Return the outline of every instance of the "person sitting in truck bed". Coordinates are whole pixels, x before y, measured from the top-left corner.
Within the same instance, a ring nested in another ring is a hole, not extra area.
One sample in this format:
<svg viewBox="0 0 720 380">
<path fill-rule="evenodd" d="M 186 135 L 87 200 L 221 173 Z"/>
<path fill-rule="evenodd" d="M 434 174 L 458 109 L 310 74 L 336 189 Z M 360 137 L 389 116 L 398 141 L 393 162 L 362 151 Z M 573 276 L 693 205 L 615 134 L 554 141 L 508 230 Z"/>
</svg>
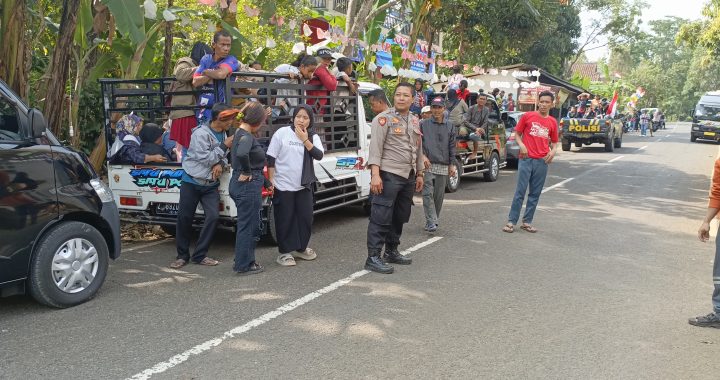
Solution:
<svg viewBox="0 0 720 380">
<path fill-rule="evenodd" d="M 162 146 L 164 130 L 156 124 L 152 123 L 149 123 L 144 125 L 140 132 L 139 136 L 141 140 L 141 151 L 147 155 L 160 155 L 166 159 L 166 161 L 176 161 L 169 152 Z"/>
<path fill-rule="evenodd" d="M 458 131 L 459 138 L 466 141 L 468 140 L 472 141 L 472 152 L 467 158 L 467 160 L 471 160 L 477 157 L 477 155 L 479 144 L 486 132 L 487 125 L 490 109 L 486 106 L 487 100 L 487 96 L 478 96 L 477 101 L 477 105 L 470 108 L 466 114 L 462 123 Z"/>
<path fill-rule="evenodd" d="M 285 74 L 289 75 L 289 79 L 283 78 L 276 79 L 274 83 L 290 83 L 291 80 L 311 80 L 318 65 L 317 58 L 303 53 L 301 53 L 292 64 L 281 64 L 274 69 L 274 73 Z M 273 108 L 274 116 L 289 115 L 292 108 L 297 106 L 299 102 L 299 91 L 295 89 L 278 89 L 276 104 L 279 108 Z"/>
<path fill-rule="evenodd" d="M 110 158 L 110 162 L 114 164 L 142 164 L 150 162 L 165 162 L 168 160 L 161 155 L 155 154 L 146 154 L 141 151 L 141 142 L 139 135 L 143 127 L 143 119 L 137 115 L 131 114 L 123 116 L 116 124 L 116 131 L 118 140 L 122 142 L 120 149 Z"/>
</svg>

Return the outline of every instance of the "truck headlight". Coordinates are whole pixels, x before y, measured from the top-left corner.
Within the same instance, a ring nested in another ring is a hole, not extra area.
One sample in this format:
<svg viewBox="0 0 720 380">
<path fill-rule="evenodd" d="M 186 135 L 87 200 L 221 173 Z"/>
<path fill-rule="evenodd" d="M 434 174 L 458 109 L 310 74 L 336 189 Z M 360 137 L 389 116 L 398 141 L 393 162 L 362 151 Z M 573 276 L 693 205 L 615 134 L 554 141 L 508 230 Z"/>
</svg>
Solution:
<svg viewBox="0 0 720 380">
<path fill-rule="evenodd" d="M 102 202 L 105 203 L 113 202 L 113 195 L 111 191 L 101 180 L 97 179 L 90 179 L 90 183 L 96 193 Z"/>
</svg>

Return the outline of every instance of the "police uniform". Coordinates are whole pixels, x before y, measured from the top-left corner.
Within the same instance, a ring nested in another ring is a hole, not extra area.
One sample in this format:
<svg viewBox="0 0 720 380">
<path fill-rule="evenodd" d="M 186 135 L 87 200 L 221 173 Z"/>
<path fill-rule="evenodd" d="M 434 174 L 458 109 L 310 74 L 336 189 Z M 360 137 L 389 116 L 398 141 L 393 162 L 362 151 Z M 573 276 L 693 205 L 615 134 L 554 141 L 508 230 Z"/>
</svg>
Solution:
<svg viewBox="0 0 720 380">
<path fill-rule="evenodd" d="M 368 165 L 378 165 L 383 185 L 382 193 L 373 195 L 372 200 L 372 208 L 367 235 L 368 256 L 367 269 L 376 270 L 372 265 L 373 258 L 379 259 L 384 245 L 386 261 L 401 264 L 410 264 L 410 259 L 402 257 L 397 250 L 404 225 L 410 219 L 412 200 L 416 184 L 416 176 L 423 174 L 422 142 L 419 119 L 410 113 L 406 116 L 399 115 L 393 107 L 374 117 L 371 126 L 371 137 Z M 388 271 L 382 273 L 392 273 L 392 267 L 388 267 Z"/>
</svg>

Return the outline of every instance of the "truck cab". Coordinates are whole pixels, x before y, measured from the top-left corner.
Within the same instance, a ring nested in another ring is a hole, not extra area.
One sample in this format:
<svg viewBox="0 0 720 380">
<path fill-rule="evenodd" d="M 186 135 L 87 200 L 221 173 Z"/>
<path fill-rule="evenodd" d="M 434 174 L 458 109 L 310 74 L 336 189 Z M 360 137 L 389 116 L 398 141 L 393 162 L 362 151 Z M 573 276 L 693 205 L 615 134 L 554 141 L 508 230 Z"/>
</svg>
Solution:
<svg viewBox="0 0 720 380">
<path fill-rule="evenodd" d="M 698 102 L 692 114 L 693 117 L 690 138 L 691 142 L 695 142 L 698 139 L 703 139 L 716 141 L 720 141 L 720 90 L 713 92 L 709 92 L 703 95 Z"/>
<path fill-rule="evenodd" d="M 91 299 L 103 284 L 107 273 L 109 260 L 117 258 L 121 254 L 119 214 L 110 190 L 98 176 L 85 155 L 62 145 L 48 129 L 42 112 L 28 106 L 0 80 L 0 242 L 0 296 L 28 293 L 41 303 L 58 308 L 73 306 Z"/>
</svg>

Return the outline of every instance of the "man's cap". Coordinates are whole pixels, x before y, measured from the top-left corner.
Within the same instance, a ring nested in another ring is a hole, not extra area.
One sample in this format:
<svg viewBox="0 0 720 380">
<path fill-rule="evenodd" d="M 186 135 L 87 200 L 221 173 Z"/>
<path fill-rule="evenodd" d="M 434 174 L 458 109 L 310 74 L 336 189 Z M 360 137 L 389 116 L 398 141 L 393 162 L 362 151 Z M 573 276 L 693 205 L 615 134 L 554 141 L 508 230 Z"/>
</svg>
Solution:
<svg viewBox="0 0 720 380">
<path fill-rule="evenodd" d="M 323 58 L 333 58 L 332 52 L 331 50 L 326 48 L 322 48 L 317 51 L 316 56 Z"/>
<path fill-rule="evenodd" d="M 436 97 L 432 100 L 431 105 L 432 106 L 436 106 L 445 107 L 445 100 L 441 97 Z"/>
<path fill-rule="evenodd" d="M 425 106 L 421 109 L 421 113 L 431 112 L 431 107 L 429 106 Z"/>
<path fill-rule="evenodd" d="M 241 111 L 235 108 L 231 108 L 221 112 L 218 116 L 218 119 L 226 121 L 229 119 L 235 118 L 240 112 Z"/>
</svg>

